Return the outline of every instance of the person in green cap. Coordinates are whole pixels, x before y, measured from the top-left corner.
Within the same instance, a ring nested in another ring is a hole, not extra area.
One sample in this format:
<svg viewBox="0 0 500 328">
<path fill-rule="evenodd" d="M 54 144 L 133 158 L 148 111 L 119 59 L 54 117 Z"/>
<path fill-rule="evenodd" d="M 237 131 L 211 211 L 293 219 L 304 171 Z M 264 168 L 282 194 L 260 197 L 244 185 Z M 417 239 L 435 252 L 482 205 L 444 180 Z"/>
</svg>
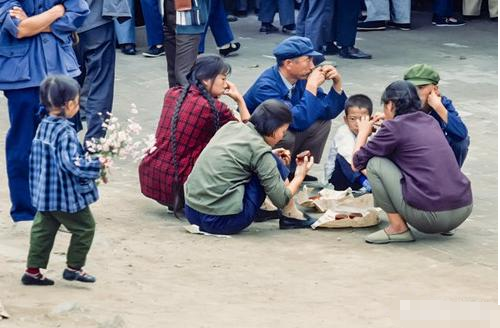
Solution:
<svg viewBox="0 0 500 328">
<path fill-rule="evenodd" d="M 461 119 L 451 100 L 446 97 L 441 95 L 438 85 L 440 77 L 437 71 L 429 65 L 425 64 L 417 64 L 410 67 L 404 76 L 404 80 L 409 81 L 417 87 L 423 111 L 434 117 L 438 122 L 445 136 L 453 151 L 459 166 L 462 167 L 468 152 L 470 141 L 467 128 Z"/>
</svg>

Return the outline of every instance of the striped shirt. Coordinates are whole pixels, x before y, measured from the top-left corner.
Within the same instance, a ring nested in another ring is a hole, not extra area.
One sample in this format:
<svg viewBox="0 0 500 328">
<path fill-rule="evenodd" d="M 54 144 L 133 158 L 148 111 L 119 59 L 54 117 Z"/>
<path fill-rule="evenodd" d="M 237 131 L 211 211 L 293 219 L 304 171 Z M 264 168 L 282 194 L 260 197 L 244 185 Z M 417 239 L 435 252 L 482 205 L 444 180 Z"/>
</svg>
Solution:
<svg viewBox="0 0 500 328">
<path fill-rule="evenodd" d="M 59 211 L 73 213 L 80 211 L 98 199 L 98 194 L 95 181 L 100 175 L 101 164 L 98 159 L 85 158 L 83 148 L 71 123 L 67 119 L 50 116 L 46 116 L 42 121 L 39 126 L 32 144 L 30 159 L 30 188 L 33 206 L 39 211 Z"/>
</svg>

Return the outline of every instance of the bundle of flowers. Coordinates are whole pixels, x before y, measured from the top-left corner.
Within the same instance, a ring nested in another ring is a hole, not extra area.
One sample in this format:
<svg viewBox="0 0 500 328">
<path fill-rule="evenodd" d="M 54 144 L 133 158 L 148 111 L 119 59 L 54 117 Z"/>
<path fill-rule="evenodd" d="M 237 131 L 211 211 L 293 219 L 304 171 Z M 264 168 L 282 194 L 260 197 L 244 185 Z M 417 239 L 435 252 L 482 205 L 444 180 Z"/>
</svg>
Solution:
<svg viewBox="0 0 500 328">
<path fill-rule="evenodd" d="M 154 135 L 150 135 L 145 138 L 140 138 L 142 127 L 133 118 L 129 118 L 123 123 L 111 113 L 107 113 L 107 117 L 101 126 L 106 130 L 106 135 L 98 139 L 93 139 L 86 142 L 86 147 L 88 152 L 88 156 L 97 156 L 103 165 L 100 181 L 106 183 L 111 170 L 114 166 L 114 159 L 140 161 L 146 154 L 154 151 L 155 140 Z M 130 112 L 135 115 L 138 111 L 135 104 L 131 104 L 131 108 Z"/>
</svg>

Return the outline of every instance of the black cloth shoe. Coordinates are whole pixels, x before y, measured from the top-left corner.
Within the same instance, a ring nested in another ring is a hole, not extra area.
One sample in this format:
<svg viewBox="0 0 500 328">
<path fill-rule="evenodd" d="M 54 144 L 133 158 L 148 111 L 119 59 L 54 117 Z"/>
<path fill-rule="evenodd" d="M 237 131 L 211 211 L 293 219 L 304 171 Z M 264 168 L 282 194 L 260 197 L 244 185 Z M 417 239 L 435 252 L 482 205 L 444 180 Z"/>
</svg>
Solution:
<svg viewBox="0 0 500 328">
<path fill-rule="evenodd" d="M 357 48 L 353 47 L 343 47 L 340 49 L 339 56 L 341 57 L 349 59 L 371 59 L 372 57 L 371 55 L 363 52 Z"/>
<path fill-rule="evenodd" d="M 253 221 L 256 222 L 264 222 L 270 220 L 277 219 L 281 218 L 281 212 L 278 210 L 270 211 L 259 209 L 257 212 L 255 217 Z"/>
<path fill-rule="evenodd" d="M 273 33 L 275 33 L 279 31 L 279 29 L 270 23 L 262 23 L 261 27 L 259 31 L 260 32 L 268 34 Z"/>
<path fill-rule="evenodd" d="M 411 24 L 409 23 L 397 23 L 390 21 L 388 23 L 387 21 L 387 26 L 391 28 L 394 28 L 399 29 L 404 31 L 408 31 L 411 30 Z"/>
<path fill-rule="evenodd" d="M 230 54 L 239 50 L 241 46 L 242 45 L 238 42 L 234 42 L 229 44 L 231 45 L 227 48 L 223 49 L 219 49 L 219 52 L 221 56 L 226 57 L 230 55 Z"/>
<path fill-rule="evenodd" d="M 142 53 L 143 56 L 152 58 L 161 56 L 165 54 L 165 49 L 163 45 L 161 47 L 157 47 L 156 45 L 151 47 L 148 50 Z"/>
<path fill-rule="evenodd" d="M 45 276 L 40 273 L 36 274 L 38 275 L 33 275 L 26 273 L 23 274 L 21 281 L 23 285 L 32 285 L 45 286 L 54 285 L 54 281 L 45 277 Z"/>
<path fill-rule="evenodd" d="M 137 51 L 136 52 L 135 44 L 128 43 L 126 44 L 122 44 L 121 47 L 121 51 L 123 54 L 130 55 L 136 55 Z"/>
<path fill-rule="evenodd" d="M 292 35 L 296 35 L 296 28 L 295 24 L 290 24 L 282 27 L 282 32 L 285 34 Z"/>
<path fill-rule="evenodd" d="M 71 281 L 75 281 L 74 280 L 87 283 L 93 283 L 97 280 L 96 279 L 95 277 L 86 273 L 82 270 L 81 269 L 77 271 L 66 268 L 63 273 L 63 279 Z"/>
<path fill-rule="evenodd" d="M 283 230 L 290 229 L 299 229 L 310 228 L 310 226 L 317 220 L 310 218 L 306 220 L 298 220 L 293 218 L 285 217 L 287 216 L 282 216 L 279 220 L 279 228 Z"/>
<path fill-rule="evenodd" d="M 385 21 L 371 21 L 367 22 L 358 22 L 357 26 L 357 30 L 360 31 L 371 31 L 384 30 L 386 29 L 386 25 Z"/>
<path fill-rule="evenodd" d="M 325 50 L 323 53 L 325 55 L 338 55 L 340 51 L 340 48 L 335 45 L 336 44 L 331 43 L 326 45 Z"/>
</svg>

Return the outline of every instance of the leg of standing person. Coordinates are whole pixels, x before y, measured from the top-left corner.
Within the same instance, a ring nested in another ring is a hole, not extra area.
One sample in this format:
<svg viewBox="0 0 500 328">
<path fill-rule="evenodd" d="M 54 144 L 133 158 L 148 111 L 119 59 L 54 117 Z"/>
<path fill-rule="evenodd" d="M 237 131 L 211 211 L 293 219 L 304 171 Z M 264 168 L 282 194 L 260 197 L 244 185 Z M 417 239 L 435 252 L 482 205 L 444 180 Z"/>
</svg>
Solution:
<svg viewBox="0 0 500 328">
<path fill-rule="evenodd" d="M 174 4 L 174 0 L 164 0 L 164 31 L 165 35 L 164 38 L 166 54 L 168 80 L 170 88 L 180 84 L 177 80 L 175 72 L 176 62 L 176 31 L 175 33 L 176 25 L 176 13 Z"/>
<path fill-rule="evenodd" d="M 141 54 L 146 57 L 156 57 L 164 55 L 165 53 L 163 29 L 162 17 L 160 11 L 159 4 L 158 0 L 140 0 L 142 10 L 146 27 L 147 39 L 149 49 Z"/>
<path fill-rule="evenodd" d="M 198 48 L 200 40 L 201 34 L 176 34 L 176 40 L 175 67 L 175 78 L 178 84 L 183 85 L 188 83 L 186 75 L 188 74 L 197 58 L 198 52 Z"/>
<path fill-rule="evenodd" d="M 386 30 L 386 23 L 390 18 L 390 0 L 365 0 L 366 9 L 367 15 L 365 21 L 357 23 L 357 31 L 365 31 Z"/>
<path fill-rule="evenodd" d="M 41 268 L 46 269 L 49 261 L 51 250 L 52 250 L 56 235 L 60 226 L 60 222 L 52 215 L 52 212 L 38 212 L 32 225 L 30 239 L 30 245 L 27 262 L 27 268 Z"/>
<path fill-rule="evenodd" d="M 326 43 L 324 30 L 327 30 L 326 25 L 330 23 L 328 17 L 327 2 L 323 0 L 304 0 L 299 11 L 299 14 L 297 18 L 297 35 L 308 37 L 317 51 L 323 52 L 323 45 Z"/>
<path fill-rule="evenodd" d="M 286 34 L 292 35 L 296 35 L 295 15 L 294 0 L 278 0 L 278 8 L 280 23 L 282 27 L 282 32 Z"/>
<path fill-rule="evenodd" d="M 261 27 L 259 31 L 267 34 L 277 32 L 280 30 L 272 24 L 274 19 L 275 14 L 278 9 L 278 0 L 262 0 L 258 2 L 260 6 L 258 20 L 261 21 Z"/>
<path fill-rule="evenodd" d="M 53 217 L 54 217 L 71 232 L 71 238 L 67 253 L 67 266 L 78 271 L 85 265 L 87 256 L 91 246 L 95 232 L 95 221 L 89 207 L 75 213 L 56 212 L 52 212 Z"/>
<path fill-rule="evenodd" d="M 121 48 L 121 52 L 127 55 L 136 55 L 136 46 L 135 23 L 135 8 L 133 0 L 128 0 L 129 7 L 131 12 L 132 18 L 125 21 L 120 24 L 117 19 L 114 19 L 114 26 L 116 34 L 117 41 Z"/>
<path fill-rule="evenodd" d="M 463 0 L 462 11 L 463 9 L 463 15 L 468 16 L 478 16 L 480 15 L 482 0 Z"/>
<path fill-rule="evenodd" d="M 105 24 L 79 34 L 80 41 L 76 47 L 75 52 L 79 63 L 81 67 L 85 67 L 85 76 L 83 73 L 78 79 L 82 85 L 80 103 L 81 110 L 85 112 L 87 123 L 87 132 L 85 136 L 85 142 L 93 138 L 99 138 L 105 135 L 105 131 L 102 126 L 103 121 L 108 117 L 108 113 L 112 113 L 112 107 L 114 91 L 115 61 L 115 51 L 114 44 L 115 42 L 113 21 Z"/>
<path fill-rule="evenodd" d="M 37 210 L 32 205 L 29 184 L 29 159 L 32 141 L 35 135 L 40 119 L 37 114 L 40 106 L 39 93 L 39 87 L 12 90 L 5 90 L 4 94 L 7 99 L 10 126 L 6 138 L 6 161 L 7 173 L 11 204 L 10 214 L 14 222 L 21 221 L 33 220 Z"/>
<path fill-rule="evenodd" d="M 391 20 L 387 25 L 394 28 L 398 28 L 401 30 L 411 30 L 411 0 L 391 0 Z"/>
<path fill-rule="evenodd" d="M 211 5 L 211 10 L 209 19 L 208 24 L 214 37 L 217 47 L 219 47 L 219 54 L 225 57 L 234 52 L 240 49 L 240 42 L 234 42 L 234 37 L 230 26 L 227 20 L 224 9 L 223 5 L 222 0 L 212 0 Z M 200 41 L 200 46 L 202 43 Z"/>
<path fill-rule="evenodd" d="M 434 0 L 433 7 L 433 15 L 432 24 L 439 27 L 454 26 L 461 26 L 466 24 L 463 20 L 453 17 L 453 0 Z"/>
<path fill-rule="evenodd" d="M 361 6 L 361 0 L 344 1 L 340 0 L 335 0 L 334 17 L 333 24 L 334 32 L 332 33 L 337 44 L 341 48 L 339 54 L 341 57 L 351 59 L 371 59 L 372 56 L 354 47 L 356 39 L 358 17 Z"/>
</svg>

